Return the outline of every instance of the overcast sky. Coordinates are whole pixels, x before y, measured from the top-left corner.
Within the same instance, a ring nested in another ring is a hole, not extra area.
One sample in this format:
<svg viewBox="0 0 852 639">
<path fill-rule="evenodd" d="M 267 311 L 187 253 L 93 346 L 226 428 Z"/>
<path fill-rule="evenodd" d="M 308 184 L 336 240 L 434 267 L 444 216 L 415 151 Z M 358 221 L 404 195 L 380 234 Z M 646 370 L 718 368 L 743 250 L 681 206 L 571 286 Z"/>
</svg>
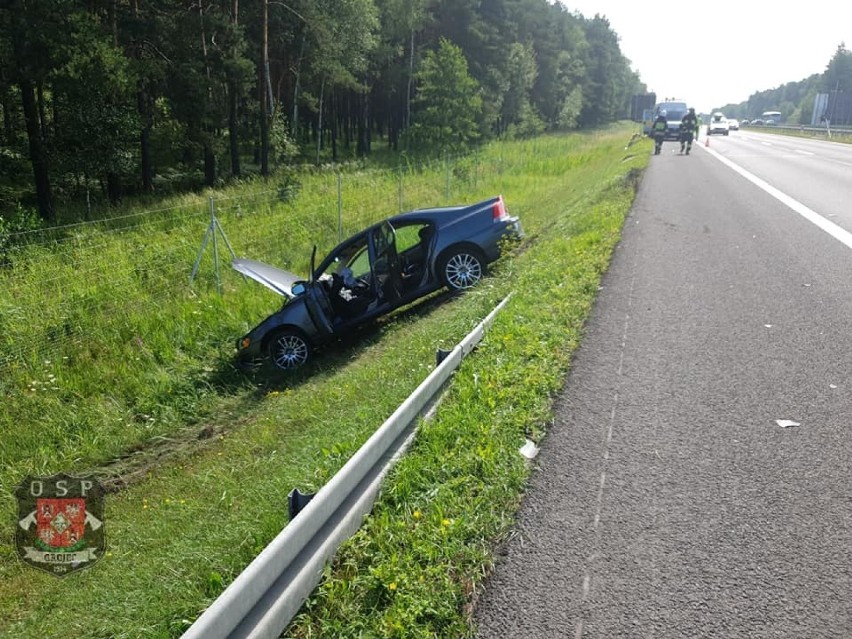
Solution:
<svg viewBox="0 0 852 639">
<path fill-rule="evenodd" d="M 688 2 L 684 0 L 667 0 L 663 2 L 643 2 L 639 0 L 559 0 L 570 10 L 591 19 L 597 13 L 607 18 L 613 31 L 619 35 L 621 50 L 650 91 L 656 93 L 658 98 L 675 97 L 683 99 L 702 113 L 727 104 L 744 102 L 753 93 L 804 79 L 813 74 L 823 72 L 841 43 L 852 51 L 852 2 L 846 0 L 792 4 L 781 2 Z M 683 18 L 685 12 L 692 16 L 688 21 Z"/>
</svg>

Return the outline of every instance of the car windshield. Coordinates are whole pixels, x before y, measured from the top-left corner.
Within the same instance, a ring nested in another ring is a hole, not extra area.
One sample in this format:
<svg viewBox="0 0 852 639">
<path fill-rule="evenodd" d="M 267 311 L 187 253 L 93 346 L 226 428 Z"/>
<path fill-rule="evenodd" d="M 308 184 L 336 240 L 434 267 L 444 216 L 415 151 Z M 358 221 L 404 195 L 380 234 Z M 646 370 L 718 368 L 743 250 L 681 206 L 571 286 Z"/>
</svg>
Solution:
<svg viewBox="0 0 852 639">
<path fill-rule="evenodd" d="M 656 109 L 657 113 L 664 111 L 666 112 L 666 117 L 668 121 L 681 120 L 687 111 L 687 104 L 684 102 L 662 102 L 657 105 Z"/>
</svg>

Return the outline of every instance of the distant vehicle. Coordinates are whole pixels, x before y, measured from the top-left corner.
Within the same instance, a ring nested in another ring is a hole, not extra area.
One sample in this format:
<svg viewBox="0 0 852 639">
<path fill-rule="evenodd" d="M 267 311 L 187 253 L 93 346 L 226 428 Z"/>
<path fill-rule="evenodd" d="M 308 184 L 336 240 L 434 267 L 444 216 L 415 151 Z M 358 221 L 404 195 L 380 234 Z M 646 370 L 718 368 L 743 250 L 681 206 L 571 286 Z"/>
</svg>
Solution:
<svg viewBox="0 0 852 639">
<path fill-rule="evenodd" d="M 729 134 L 729 122 L 722 112 L 714 112 L 711 116 L 709 125 L 708 126 L 708 135 L 718 134 L 727 135 Z"/>
<path fill-rule="evenodd" d="M 729 130 L 739 130 L 740 123 L 739 122 L 736 118 L 729 118 L 728 121 Z"/>
<path fill-rule="evenodd" d="M 747 126 L 750 125 L 750 121 L 748 119 L 744 119 L 739 123 L 743 126 Z"/>
<path fill-rule="evenodd" d="M 686 114 L 688 110 L 687 102 L 681 101 L 676 101 L 665 101 L 657 103 L 654 110 L 654 119 L 661 111 L 666 111 L 667 129 L 665 140 L 679 140 L 680 124 L 682 119 Z"/>
<path fill-rule="evenodd" d="M 781 112 L 777 111 L 766 111 L 762 113 L 761 118 L 765 125 L 773 125 L 781 123 Z"/>
<path fill-rule="evenodd" d="M 350 237 L 331 251 L 318 266 L 314 268 L 315 248 L 309 278 L 305 279 L 267 264 L 247 259 L 234 259 L 233 268 L 286 298 L 285 304 L 237 341 L 237 363 L 242 368 L 254 367 L 266 359 L 280 370 L 294 370 L 310 362 L 318 348 L 378 318 L 444 287 L 454 290 L 468 289 L 478 284 L 486 274 L 487 266 L 500 256 L 504 239 L 519 239 L 523 235 L 519 218 L 509 215 L 501 195 L 474 204 L 414 210 L 387 218 Z"/>
<path fill-rule="evenodd" d="M 765 124 L 765 120 L 759 118 L 752 121 L 751 124 L 757 126 L 761 126 Z"/>
</svg>

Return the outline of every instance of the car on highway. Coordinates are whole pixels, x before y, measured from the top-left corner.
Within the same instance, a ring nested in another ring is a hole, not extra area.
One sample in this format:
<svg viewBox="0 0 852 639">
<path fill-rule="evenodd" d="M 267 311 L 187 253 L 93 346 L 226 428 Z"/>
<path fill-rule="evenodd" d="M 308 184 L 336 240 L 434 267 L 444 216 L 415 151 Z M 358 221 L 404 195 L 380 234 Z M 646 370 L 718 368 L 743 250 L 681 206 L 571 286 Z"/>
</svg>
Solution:
<svg viewBox="0 0 852 639">
<path fill-rule="evenodd" d="M 739 122 L 736 118 L 728 118 L 728 123 L 729 131 L 734 131 L 739 130 L 740 123 Z"/>
<path fill-rule="evenodd" d="M 310 274 L 307 279 L 264 263 L 248 259 L 234 259 L 233 268 L 286 298 L 284 305 L 267 317 L 237 341 L 237 364 L 242 368 L 257 367 L 267 360 L 277 369 L 288 371 L 305 366 L 321 347 L 388 313 L 445 287 L 454 291 L 472 288 L 484 278 L 488 265 L 498 259 L 508 244 L 524 236 L 518 216 L 511 216 L 501 195 L 472 204 L 420 209 L 399 214 L 378 222 L 340 243 L 315 268 L 316 246 L 311 257 Z"/>
<path fill-rule="evenodd" d="M 707 131 L 708 135 L 718 134 L 729 135 L 729 124 L 727 119 L 722 112 L 714 112 L 711 116 Z"/>
</svg>

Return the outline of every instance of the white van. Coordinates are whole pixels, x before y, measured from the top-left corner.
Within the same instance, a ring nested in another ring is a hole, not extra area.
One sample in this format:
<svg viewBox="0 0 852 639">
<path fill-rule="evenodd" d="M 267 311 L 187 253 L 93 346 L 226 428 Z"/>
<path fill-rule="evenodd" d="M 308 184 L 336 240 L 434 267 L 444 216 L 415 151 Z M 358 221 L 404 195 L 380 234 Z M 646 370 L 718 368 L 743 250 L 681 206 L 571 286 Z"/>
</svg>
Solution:
<svg viewBox="0 0 852 639">
<path fill-rule="evenodd" d="M 687 103 L 683 101 L 664 101 L 656 104 L 654 111 L 654 119 L 662 111 L 666 111 L 667 127 L 667 133 L 665 137 L 666 140 L 678 140 L 679 136 L 681 120 L 687 114 L 688 108 Z"/>
</svg>

